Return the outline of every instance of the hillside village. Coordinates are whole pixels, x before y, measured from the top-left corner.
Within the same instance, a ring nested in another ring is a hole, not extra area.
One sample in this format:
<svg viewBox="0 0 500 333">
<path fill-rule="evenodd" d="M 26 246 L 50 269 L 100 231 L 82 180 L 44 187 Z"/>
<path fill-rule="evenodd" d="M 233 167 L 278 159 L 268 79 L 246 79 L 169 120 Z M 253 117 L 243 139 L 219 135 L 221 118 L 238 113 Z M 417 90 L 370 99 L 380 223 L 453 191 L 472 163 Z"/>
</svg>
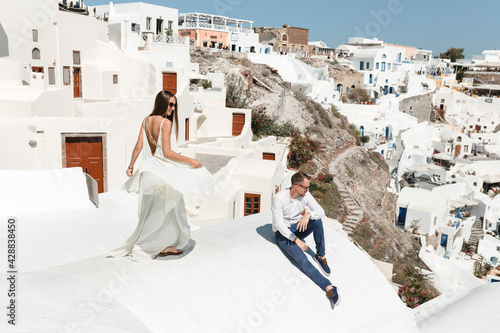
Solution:
<svg viewBox="0 0 500 333">
<path fill-rule="evenodd" d="M 428 50 L 355 36 L 335 47 L 309 40 L 307 27 L 293 27 L 278 21 L 275 27 L 255 27 L 252 18 L 233 18 L 207 13 L 182 13 L 178 9 L 144 3 L 113 3 L 92 7 L 81 0 L 1 1 L 0 22 L 0 135 L 2 141 L 0 167 L 0 216 L 19 216 L 27 242 L 21 242 L 19 259 L 28 273 L 25 300 L 45 304 L 37 283 L 59 295 L 82 288 L 99 294 L 117 269 L 130 269 L 135 278 L 133 285 L 149 284 L 149 273 L 170 274 L 169 269 L 149 263 L 144 273 L 121 262 L 107 266 L 103 254 L 121 240 L 136 221 L 137 197 L 120 192 L 141 121 L 151 112 L 154 97 L 159 90 L 170 90 L 178 97 L 179 147 L 182 154 L 200 160 L 217 181 L 217 192 L 212 198 L 185 194 L 186 212 L 198 248 L 206 249 L 204 253 L 193 251 L 191 262 L 202 267 L 208 281 L 226 280 L 223 264 L 210 264 L 211 256 L 238 256 L 233 247 L 248 249 L 239 279 L 246 284 L 252 280 L 267 293 L 280 288 L 280 284 L 264 285 L 276 271 L 287 271 L 289 262 L 266 259 L 268 251 L 277 251 L 265 226 L 270 224 L 271 201 L 275 193 L 290 186 L 291 175 L 300 169 L 313 177 L 311 192 L 326 210 L 330 252 L 344 255 L 330 260 L 338 265 L 338 280 L 366 316 L 356 326 L 348 320 L 357 309 L 354 301 L 332 320 L 319 323 L 313 328 L 324 331 L 337 323 L 346 333 L 376 326 L 376 331 L 434 332 L 443 327 L 476 328 L 466 318 L 450 322 L 470 301 L 481 314 L 484 327 L 491 327 L 490 311 L 498 310 L 500 271 L 500 85 L 500 51 L 488 50 L 469 59 L 448 59 Z M 89 325 L 96 332 L 121 324 L 124 331 L 159 332 L 167 325 L 180 331 L 187 314 L 179 310 L 161 320 L 152 315 L 161 297 L 192 297 L 187 282 L 176 290 L 161 289 L 149 304 L 130 291 L 112 294 L 111 306 Z M 218 304 L 237 319 L 229 320 L 206 302 L 211 314 L 203 314 L 191 300 L 184 306 L 199 319 L 184 327 L 185 332 L 205 324 L 208 331 L 228 330 L 273 329 L 275 322 L 263 319 L 258 326 L 247 313 L 266 313 L 258 306 L 265 296 L 248 293 L 235 300 L 239 284 L 227 281 Z M 23 305 L 30 314 L 24 329 L 34 332 L 41 322 L 49 331 L 74 322 L 78 328 L 90 323 L 66 309 L 82 303 L 83 296 L 70 301 L 59 296 L 54 303 L 70 320 L 55 318 L 33 305 Z M 159 260 L 178 269 L 168 280 L 196 282 L 188 262 Z M 84 279 L 71 286 L 62 281 L 76 272 Z M 292 309 L 272 305 L 276 315 L 291 315 Z M 302 280 L 301 293 L 289 301 L 298 301 L 311 287 Z M 369 307 L 371 298 L 384 299 L 378 311 Z M 208 282 L 199 282 L 207 288 L 205 296 L 218 298 Z M 231 239 L 251 232 L 244 246 Z M 366 284 L 362 289 L 353 288 L 349 281 Z"/>
</svg>

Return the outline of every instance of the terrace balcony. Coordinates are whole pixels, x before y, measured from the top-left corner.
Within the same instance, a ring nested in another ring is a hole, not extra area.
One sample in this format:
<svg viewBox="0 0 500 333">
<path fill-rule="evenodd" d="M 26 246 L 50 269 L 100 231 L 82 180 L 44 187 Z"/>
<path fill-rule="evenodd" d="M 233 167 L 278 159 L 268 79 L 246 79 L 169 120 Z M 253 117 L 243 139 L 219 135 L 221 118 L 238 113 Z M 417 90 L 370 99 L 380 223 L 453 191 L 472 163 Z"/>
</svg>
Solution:
<svg viewBox="0 0 500 333">
<path fill-rule="evenodd" d="M 178 30 L 189 29 L 201 29 L 234 33 L 253 33 L 252 25 L 253 21 L 239 19 L 235 19 L 223 16 L 199 13 L 187 13 L 179 15 Z M 248 27 L 244 27 L 245 24 Z"/>
<path fill-rule="evenodd" d="M 165 34 L 155 34 L 151 32 L 143 32 L 142 35 L 142 39 L 147 43 L 160 43 L 174 45 L 189 45 L 189 37 L 169 36 Z"/>
<path fill-rule="evenodd" d="M 226 32 L 247 33 L 252 33 L 254 29 L 246 28 L 242 28 L 229 26 L 218 24 L 214 24 L 202 22 L 187 22 L 180 25 L 177 27 L 180 29 L 200 29 L 220 31 Z"/>
<path fill-rule="evenodd" d="M 83 4 L 83 1 L 70 1 L 63 0 L 59 1 L 59 10 L 78 14 L 85 15 L 89 15 L 88 7 Z"/>
</svg>

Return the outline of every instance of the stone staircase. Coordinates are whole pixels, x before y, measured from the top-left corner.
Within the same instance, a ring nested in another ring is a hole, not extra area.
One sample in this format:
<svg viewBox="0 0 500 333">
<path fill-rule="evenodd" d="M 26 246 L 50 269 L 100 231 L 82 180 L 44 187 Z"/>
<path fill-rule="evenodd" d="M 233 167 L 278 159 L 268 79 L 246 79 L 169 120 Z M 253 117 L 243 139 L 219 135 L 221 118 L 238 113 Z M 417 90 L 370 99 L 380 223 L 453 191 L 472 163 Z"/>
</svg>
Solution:
<svg viewBox="0 0 500 333">
<path fill-rule="evenodd" d="M 334 180 L 338 188 L 341 197 L 344 203 L 347 210 L 347 216 L 346 220 L 343 224 L 343 230 L 347 233 L 349 237 L 352 237 L 353 231 L 356 227 L 359 222 L 363 219 L 364 215 L 363 211 L 356 202 L 351 195 L 347 188 L 342 184 L 340 182 L 334 175 Z"/>
<path fill-rule="evenodd" d="M 478 219 L 477 218 L 472 226 L 471 235 L 468 242 L 471 247 L 473 252 L 477 254 L 477 248 L 479 240 L 480 240 L 484 237 L 483 222 Z"/>
</svg>

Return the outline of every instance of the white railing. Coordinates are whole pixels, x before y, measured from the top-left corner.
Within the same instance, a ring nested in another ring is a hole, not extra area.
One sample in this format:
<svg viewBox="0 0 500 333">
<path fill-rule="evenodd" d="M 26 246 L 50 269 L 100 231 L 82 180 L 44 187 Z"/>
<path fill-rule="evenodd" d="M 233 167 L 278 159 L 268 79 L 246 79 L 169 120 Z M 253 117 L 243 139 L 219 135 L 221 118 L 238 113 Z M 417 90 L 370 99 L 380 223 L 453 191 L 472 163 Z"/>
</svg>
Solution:
<svg viewBox="0 0 500 333">
<path fill-rule="evenodd" d="M 205 23 L 201 22 L 197 24 L 196 22 L 187 22 L 178 27 L 180 29 L 187 29 L 191 28 L 200 29 L 207 29 L 219 31 L 233 32 L 244 33 L 252 33 L 254 29 L 244 28 L 233 27 L 222 25 L 216 25 L 208 23 Z"/>
<path fill-rule="evenodd" d="M 154 35 L 152 38 L 152 42 L 159 43 L 169 44 L 178 45 L 189 45 L 189 38 L 187 37 L 170 36 L 160 35 Z M 149 42 L 148 37 L 145 33 L 143 36 L 143 40 L 147 42 Z"/>
</svg>

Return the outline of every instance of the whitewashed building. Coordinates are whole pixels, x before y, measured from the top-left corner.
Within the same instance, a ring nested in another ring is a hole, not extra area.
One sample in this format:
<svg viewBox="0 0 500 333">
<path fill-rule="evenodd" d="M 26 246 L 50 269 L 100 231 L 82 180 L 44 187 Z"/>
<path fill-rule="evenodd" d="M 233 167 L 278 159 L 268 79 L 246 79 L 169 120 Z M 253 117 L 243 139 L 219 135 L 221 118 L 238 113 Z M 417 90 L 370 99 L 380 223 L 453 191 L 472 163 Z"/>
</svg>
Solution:
<svg viewBox="0 0 500 333">
<path fill-rule="evenodd" d="M 353 55 L 350 60 L 353 62 L 353 68 L 364 74 L 363 87 L 370 93 L 371 97 L 378 98 L 383 95 L 392 94 L 398 94 L 401 87 L 405 86 L 405 80 L 407 72 L 401 70 L 402 66 L 402 60 L 404 56 L 404 49 L 392 47 L 368 47 L 354 51 Z"/>
<path fill-rule="evenodd" d="M 490 235 L 486 234 L 483 239 L 479 240 L 477 249 L 477 253 L 483 257 L 485 261 L 493 266 L 493 268 L 496 268 L 500 261 L 500 240 Z"/>
<path fill-rule="evenodd" d="M 287 142 L 276 142 L 273 138 L 253 143 L 250 122 L 252 110 L 224 108 L 225 90 L 222 75 L 212 74 L 206 77 L 214 82 L 214 89 L 190 91 L 191 77 L 200 78 L 196 64 L 190 64 L 189 44 L 161 38 L 139 38 L 150 29 L 142 22 L 151 16 L 153 22 L 164 15 L 175 16 L 171 29 L 176 30 L 177 10 L 133 3 L 130 7 L 110 4 L 106 15 L 84 9 L 80 11 L 63 10 L 52 0 L 18 2 L 11 0 L 2 0 L 8 10 L 0 12 L 0 23 L 4 33 L 0 39 L 0 67 L 4 74 L 0 78 L 0 139 L 11 144 L 0 146 L 0 153 L 7 158 L 0 160 L 0 170 L 58 170 L 70 167 L 79 167 L 88 172 L 98 183 L 99 193 L 119 189 L 126 179 L 125 170 L 128 165 L 142 119 L 152 111 L 155 94 L 163 88 L 175 92 L 178 100 L 179 132 L 178 143 L 183 154 L 203 160 L 246 158 L 245 166 L 258 166 L 265 162 L 268 171 L 261 181 L 255 181 L 261 176 L 247 172 L 245 178 L 236 172 L 217 174 L 218 167 L 214 172 L 219 184 L 235 183 L 233 194 L 224 201 L 207 202 L 209 207 L 221 212 L 217 218 L 218 222 L 247 215 L 244 203 L 248 193 L 253 201 L 260 195 L 262 200 L 250 213 L 267 210 L 270 197 L 276 188 L 282 187 L 286 162 Z M 201 221 L 213 218 L 202 214 L 204 207 L 187 198 L 186 202 L 192 206 L 191 216 Z M 167 36 L 161 29 L 152 34 Z"/>
<path fill-rule="evenodd" d="M 500 233 L 500 196 L 496 195 L 486 207 L 486 210 L 484 215 L 485 227 L 486 230 L 497 231 L 495 232 Z"/>
<path fill-rule="evenodd" d="M 405 230 L 411 231 L 412 223 L 414 223 L 418 226 L 418 230 L 421 235 L 431 235 L 441 226 L 446 224 L 450 202 L 450 198 L 423 189 L 404 187 L 398 197 L 396 209 L 396 222 L 404 225 Z"/>
<path fill-rule="evenodd" d="M 165 42 L 178 36 L 178 23 L 177 21 L 178 13 L 177 9 L 140 2 L 115 4 L 111 2 L 107 5 L 96 6 L 96 15 L 100 17 L 106 17 L 109 25 L 109 34 L 110 38 L 120 49 L 137 50 L 137 44 L 144 45 L 145 41 L 151 42 L 155 41 L 160 42 Z"/>
<path fill-rule="evenodd" d="M 467 95 L 445 87 L 440 87 L 433 97 L 433 103 L 439 110 L 444 110 L 446 122 L 461 126 L 465 133 L 486 133 L 493 132 L 500 123 L 500 106 L 492 103 L 487 103 L 483 100 L 471 97 Z"/>
<path fill-rule="evenodd" d="M 317 68 L 310 66 L 299 60 L 292 54 L 285 56 L 277 54 L 266 54 L 248 53 L 248 59 L 254 63 L 265 64 L 276 69 L 284 81 L 291 82 L 292 90 L 302 92 L 315 101 L 321 104 L 326 108 L 330 108 L 330 104 L 338 101 L 339 93 L 335 90 L 334 79 L 329 77 L 328 70 L 328 66 L 321 68 Z"/>
<path fill-rule="evenodd" d="M 259 34 L 254 32 L 252 28 L 253 21 L 231 18 L 225 16 L 201 13 L 182 13 L 178 15 L 179 33 L 182 37 L 188 38 L 190 45 L 218 49 L 224 49 L 237 52 L 271 53 L 271 46 L 264 45 L 259 42 Z"/>
</svg>

